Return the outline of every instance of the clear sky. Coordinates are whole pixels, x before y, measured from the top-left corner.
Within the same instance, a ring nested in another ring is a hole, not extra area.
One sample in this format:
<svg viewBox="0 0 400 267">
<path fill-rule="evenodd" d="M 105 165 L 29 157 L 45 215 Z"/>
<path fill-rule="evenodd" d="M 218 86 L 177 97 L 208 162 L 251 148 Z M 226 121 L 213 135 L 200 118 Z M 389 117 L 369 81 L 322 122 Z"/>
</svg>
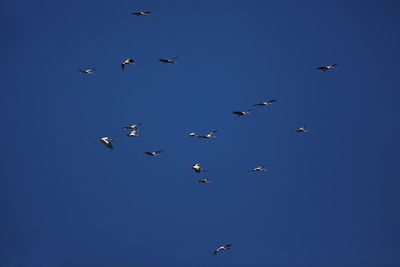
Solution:
<svg viewBox="0 0 400 267">
<path fill-rule="evenodd" d="M 400 34 L 400 5 L 398 1 L 210 1 L 165 0 L 155 1 L 57 1 L 1 0 L 0 5 L 1 52 L 2 68 L 0 73 L 1 97 L 0 114 L 2 129 L 0 196 L 0 266 L 340 266 L 400 266 L 399 164 Z M 231 111 L 246 110 L 256 102 L 277 99 L 273 105 L 256 110 L 236 121 Z M 121 138 L 127 133 L 121 128 L 140 121 L 142 138 Z M 191 131 L 203 134 L 219 129 L 214 140 L 182 139 Z M 104 136 L 116 138 L 114 151 L 92 141 Z M 186 168 L 197 162 L 209 172 L 199 176 Z M 212 256 L 213 249 L 231 242 L 233 249 Z M 138 63 L 121 71 L 120 63 L 131 56 Z M 146 158 L 143 152 L 164 149 L 161 158 Z M 294 134 L 294 130 L 304 124 L 312 130 L 312 134 Z M 158 59 L 178 56 L 178 63 L 161 65 Z M 247 170 L 264 164 L 270 173 L 251 173 Z M 98 68 L 94 75 L 79 75 L 78 68 Z M 316 67 L 337 63 L 335 69 L 322 74 Z M 135 17 L 130 13 L 141 10 L 152 11 L 150 16 Z M 195 183 L 199 178 L 209 178 L 213 185 Z"/>
</svg>

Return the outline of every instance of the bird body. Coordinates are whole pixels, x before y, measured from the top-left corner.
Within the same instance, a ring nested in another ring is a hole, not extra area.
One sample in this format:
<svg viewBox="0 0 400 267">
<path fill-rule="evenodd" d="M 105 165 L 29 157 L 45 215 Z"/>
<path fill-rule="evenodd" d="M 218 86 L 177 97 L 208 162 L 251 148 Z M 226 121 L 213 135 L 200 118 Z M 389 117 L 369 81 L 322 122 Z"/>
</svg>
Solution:
<svg viewBox="0 0 400 267">
<path fill-rule="evenodd" d="M 186 169 L 193 169 L 195 172 L 199 174 L 200 173 L 203 171 L 204 172 L 208 172 L 204 169 L 201 169 L 201 168 L 199 163 L 196 163 L 192 165 L 192 167 Z"/>
<path fill-rule="evenodd" d="M 95 70 L 97 69 L 80 69 L 78 70 L 80 74 L 89 74 L 93 75 Z"/>
<path fill-rule="evenodd" d="M 149 15 L 152 13 L 149 11 L 140 11 L 138 12 L 134 12 L 131 14 L 138 16 Z"/>
<path fill-rule="evenodd" d="M 135 61 L 131 58 L 127 59 L 121 63 L 121 67 L 123 71 L 125 66 L 126 65 L 135 65 Z"/>
<path fill-rule="evenodd" d="M 141 135 L 137 133 L 138 131 L 138 129 L 134 129 L 127 135 L 123 137 L 140 137 Z"/>
<path fill-rule="evenodd" d="M 189 137 L 195 137 L 199 136 L 195 133 L 193 132 L 191 133 L 187 134 L 189 135 L 184 136 L 184 138 Z"/>
<path fill-rule="evenodd" d="M 225 250 L 227 250 L 231 249 L 232 244 L 228 244 L 223 246 L 222 246 L 218 248 L 215 250 L 213 255 L 215 256 L 218 252 Z"/>
<path fill-rule="evenodd" d="M 201 139 L 208 139 L 215 138 L 217 137 L 212 134 L 214 134 L 218 131 L 216 130 L 215 130 L 210 133 L 206 135 L 200 136 L 201 135 L 197 136 L 197 137 Z"/>
<path fill-rule="evenodd" d="M 259 103 L 252 106 L 259 106 L 257 107 L 272 105 L 273 102 L 275 102 L 277 101 L 273 99 L 265 102 L 263 102 Z"/>
<path fill-rule="evenodd" d="M 305 126 L 303 126 L 299 128 L 295 131 L 299 133 L 308 133 L 312 131 L 310 130 L 305 129 Z"/>
<path fill-rule="evenodd" d="M 144 152 L 148 157 L 153 156 L 160 157 L 161 156 L 160 153 L 164 151 L 162 150 L 158 151 L 152 152 Z"/>
<path fill-rule="evenodd" d="M 338 64 L 333 64 L 331 65 L 318 67 L 318 68 L 316 69 L 321 70 L 324 72 L 330 69 L 332 69 Z"/>
<path fill-rule="evenodd" d="M 177 58 L 178 57 L 175 57 L 171 59 L 161 59 L 160 57 L 159 61 L 163 63 L 161 64 L 173 63 L 171 64 L 176 64 L 177 62 L 173 60 Z"/>
<path fill-rule="evenodd" d="M 249 171 L 252 171 L 250 172 L 259 171 L 269 171 L 263 167 L 265 166 L 260 166 L 255 168 Z"/>
<path fill-rule="evenodd" d="M 210 180 L 206 179 L 202 179 L 197 181 L 199 183 L 209 184 L 213 184 Z"/>
<path fill-rule="evenodd" d="M 103 137 L 99 139 L 95 142 L 101 142 L 107 147 L 110 149 L 113 149 L 113 146 L 111 142 L 113 141 L 117 141 L 116 140 L 108 137 Z"/>
<path fill-rule="evenodd" d="M 251 109 L 250 109 L 246 111 L 237 111 L 231 112 L 236 115 L 237 115 L 236 119 L 242 116 L 250 114 Z"/>
<path fill-rule="evenodd" d="M 137 123 L 139 124 L 134 124 L 129 126 L 125 126 L 124 129 L 132 129 L 133 130 L 138 129 L 138 126 L 141 126 L 141 123 Z"/>
</svg>

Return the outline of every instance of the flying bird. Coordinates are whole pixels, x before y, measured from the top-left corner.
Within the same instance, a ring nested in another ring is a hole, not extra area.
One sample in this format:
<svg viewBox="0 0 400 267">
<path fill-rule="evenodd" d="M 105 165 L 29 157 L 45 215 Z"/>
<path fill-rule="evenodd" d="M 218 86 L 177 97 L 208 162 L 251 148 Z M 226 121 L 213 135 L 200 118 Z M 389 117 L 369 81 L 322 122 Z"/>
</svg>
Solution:
<svg viewBox="0 0 400 267">
<path fill-rule="evenodd" d="M 296 130 L 296 132 L 301 133 L 308 133 L 312 131 L 310 130 L 305 129 L 305 127 L 307 126 L 303 126 L 299 128 Z"/>
<path fill-rule="evenodd" d="M 111 149 L 113 149 L 113 146 L 111 142 L 114 141 L 116 141 L 116 139 L 114 139 L 106 137 L 103 137 L 94 142 L 101 142 L 107 147 Z"/>
<path fill-rule="evenodd" d="M 198 183 L 213 184 L 210 180 L 206 179 L 202 179 L 197 181 Z"/>
<path fill-rule="evenodd" d="M 130 59 L 126 59 L 123 63 L 122 61 L 121 66 L 122 70 L 124 70 L 125 65 L 135 65 L 135 61 L 131 58 L 128 58 Z"/>
<path fill-rule="evenodd" d="M 149 15 L 152 13 L 148 11 L 141 11 L 139 12 L 134 12 L 131 14 L 138 16 Z"/>
<path fill-rule="evenodd" d="M 182 137 L 185 137 L 183 138 L 190 137 L 197 137 L 199 136 L 195 133 L 194 132 L 190 133 L 187 135 Z"/>
<path fill-rule="evenodd" d="M 171 59 L 159 59 L 160 62 L 162 62 L 162 64 L 173 63 L 174 64 L 178 62 L 174 61 L 176 58 L 179 58 L 177 57 L 175 57 Z"/>
<path fill-rule="evenodd" d="M 201 135 L 196 136 L 201 139 L 208 139 L 215 138 L 217 137 L 212 134 L 214 134 L 219 131 L 217 130 L 215 130 L 210 133 L 206 135 L 201 136 Z"/>
<path fill-rule="evenodd" d="M 80 74 L 89 74 L 93 75 L 95 70 L 97 69 L 80 69 L 78 70 Z"/>
<path fill-rule="evenodd" d="M 331 65 L 318 67 L 318 68 L 316 69 L 321 70 L 324 72 L 330 69 L 332 69 L 338 64 L 333 64 Z"/>
<path fill-rule="evenodd" d="M 124 136 L 125 137 L 140 137 L 141 135 L 137 133 L 138 131 L 138 129 L 133 129 L 135 130 L 132 130 L 129 134 Z"/>
<path fill-rule="evenodd" d="M 242 116 L 250 114 L 251 109 L 250 109 L 246 111 L 237 111 L 231 112 L 236 115 L 238 116 L 234 119 L 237 119 L 241 117 Z"/>
<path fill-rule="evenodd" d="M 192 169 L 197 173 L 201 173 L 201 171 L 206 172 L 208 172 L 204 169 L 202 169 L 201 170 L 200 165 L 199 163 L 195 163 L 194 165 L 193 163 L 193 166 L 189 168 L 185 168 L 188 169 Z"/>
<path fill-rule="evenodd" d="M 138 126 L 141 126 L 141 123 L 136 123 L 138 124 L 134 124 L 129 126 L 125 126 L 124 129 L 132 129 L 133 130 L 138 129 Z"/>
<path fill-rule="evenodd" d="M 272 105 L 273 102 L 275 102 L 277 101 L 273 99 L 265 102 L 258 103 L 252 106 L 259 106 L 257 107 Z"/>
<path fill-rule="evenodd" d="M 251 170 L 249 170 L 249 172 L 264 171 L 269 171 L 263 167 L 265 166 L 260 166 L 258 167 L 257 167 Z"/>
<path fill-rule="evenodd" d="M 215 256 L 217 253 L 223 250 L 227 250 L 231 249 L 232 244 L 229 244 L 222 246 L 215 250 L 213 255 Z"/>
<path fill-rule="evenodd" d="M 159 150 L 161 151 L 149 152 L 144 152 L 148 157 L 153 156 L 160 157 L 161 155 L 159 154 L 163 152 L 163 150 Z"/>
</svg>

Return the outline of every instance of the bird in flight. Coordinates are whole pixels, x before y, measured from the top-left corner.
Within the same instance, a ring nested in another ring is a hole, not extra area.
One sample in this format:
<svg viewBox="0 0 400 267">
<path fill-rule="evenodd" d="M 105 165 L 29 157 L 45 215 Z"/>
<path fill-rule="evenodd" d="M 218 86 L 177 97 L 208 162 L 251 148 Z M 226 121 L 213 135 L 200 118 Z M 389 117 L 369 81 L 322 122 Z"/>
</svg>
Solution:
<svg viewBox="0 0 400 267">
<path fill-rule="evenodd" d="M 241 117 L 242 116 L 250 114 L 251 109 L 250 109 L 246 111 L 237 111 L 231 112 L 236 115 L 238 116 L 234 119 L 237 119 Z"/>
<path fill-rule="evenodd" d="M 260 107 L 265 106 L 272 105 L 273 102 L 275 102 L 277 101 L 273 99 L 265 102 L 258 103 L 253 105 L 254 106 Z"/>
<path fill-rule="evenodd" d="M 95 70 L 97 69 L 80 69 L 78 70 L 80 74 L 89 74 L 93 75 Z"/>
<path fill-rule="evenodd" d="M 141 135 L 137 133 L 138 131 L 138 129 L 133 129 L 130 133 L 124 136 L 125 137 L 140 137 Z"/>
<path fill-rule="evenodd" d="M 190 133 L 187 135 L 182 137 L 185 137 L 183 138 L 190 137 L 197 137 L 199 136 L 195 133 L 194 132 Z"/>
<path fill-rule="evenodd" d="M 228 244 L 223 246 L 222 246 L 218 248 L 215 250 L 213 255 L 215 256 L 217 253 L 223 250 L 227 250 L 231 249 L 232 244 Z"/>
<path fill-rule="evenodd" d="M 148 11 L 141 11 L 139 12 L 134 12 L 131 14 L 138 16 L 149 15 L 152 13 Z"/>
<path fill-rule="evenodd" d="M 126 59 L 123 63 L 122 61 L 121 66 L 122 70 L 124 70 L 125 65 L 135 65 L 135 61 L 131 58 L 128 58 L 130 59 Z"/>
<path fill-rule="evenodd" d="M 106 137 L 103 137 L 94 142 L 101 142 L 107 147 L 110 149 L 113 149 L 113 146 L 111 142 L 114 141 L 116 141 L 116 139 L 114 139 Z"/>
<path fill-rule="evenodd" d="M 219 131 L 217 130 L 215 130 L 210 133 L 206 135 L 201 136 L 201 135 L 196 136 L 201 139 L 208 139 L 215 138 L 217 137 L 212 134 L 214 134 Z"/>
<path fill-rule="evenodd" d="M 129 126 L 125 126 L 124 129 L 132 129 L 133 130 L 138 129 L 138 126 L 141 126 L 141 123 L 136 123 L 138 124 L 134 124 Z"/>
<path fill-rule="evenodd" d="M 159 59 L 160 62 L 162 62 L 162 64 L 173 63 L 174 64 L 178 62 L 174 61 L 176 58 L 179 58 L 177 57 L 175 57 L 171 59 Z"/>
<path fill-rule="evenodd" d="M 159 154 L 163 152 L 163 150 L 159 150 L 161 151 L 149 152 L 144 152 L 148 157 L 153 156 L 160 157 L 161 155 Z"/>
<path fill-rule="evenodd" d="M 197 181 L 198 183 L 213 184 L 210 180 L 206 179 L 202 179 Z"/>
<path fill-rule="evenodd" d="M 251 170 L 248 171 L 250 172 L 265 171 L 269 171 L 263 167 L 266 167 L 264 166 L 261 166 L 257 167 Z"/>
<path fill-rule="evenodd" d="M 188 169 L 192 169 L 197 173 L 199 174 L 200 173 L 202 172 L 200 171 L 207 172 L 205 169 L 201 169 L 200 166 L 200 164 L 199 163 L 195 163 L 194 165 L 193 163 L 193 166 L 189 168 L 185 168 Z"/>
<path fill-rule="evenodd" d="M 316 69 L 321 70 L 324 72 L 330 69 L 332 69 L 338 64 L 333 64 L 331 65 L 318 67 L 318 68 Z"/>
<path fill-rule="evenodd" d="M 310 130 L 305 129 L 305 127 L 307 126 L 303 126 L 299 128 L 296 130 L 296 132 L 301 133 L 308 133 L 312 131 Z"/>
</svg>

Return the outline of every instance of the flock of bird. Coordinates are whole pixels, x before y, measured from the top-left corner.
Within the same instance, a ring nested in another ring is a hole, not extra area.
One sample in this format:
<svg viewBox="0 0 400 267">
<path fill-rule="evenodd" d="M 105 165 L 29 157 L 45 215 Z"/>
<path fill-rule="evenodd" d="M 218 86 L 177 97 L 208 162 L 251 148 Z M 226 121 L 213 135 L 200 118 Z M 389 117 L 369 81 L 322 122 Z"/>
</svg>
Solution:
<svg viewBox="0 0 400 267">
<path fill-rule="evenodd" d="M 255 104 L 252 107 L 245 111 L 233 111 L 232 113 L 237 116 L 234 118 L 237 119 L 243 116 L 249 115 L 253 108 L 258 108 L 271 105 L 276 102 L 275 98 L 270 100 L 266 101 Z M 123 137 L 142 137 L 139 133 L 139 127 L 143 124 L 138 123 L 133 125 L 125 126 L 124 129 L 131 131 Z M 190 137 L 196 137 L 200 139 L 213 139 L 217 136 L 213 135 L 219 131 L 215 130 L 205 135 L 200 135 L 194 132 L 192 132 L 182 137 Z M 107 148 L 112 149 L 114 148 L 112 142 L 117 140 L 112 138 L 106 137 L 102 137 L 95 141 L 103 143 Z M 199 163 L 195 163 L 190 167 L 185 169 L 191 169 L 195 171 L 195 173 L 199 174 L 203 172 L 207 174 L 206 170 L 201 168 Z M 222 251 L 231 249 L 232 244 L 226 244 L 216 249 L 213 253 L 214 257 L 218 253 Z M 149 151 L 143 153 L 149 157 L 160 157 L 163 150 L 156 151 Z M 129 58 L 120 63 L 123 71 L 126 65 L 135 65 L 134 59 Z M 97 69 L 91 68 L 87 69 L 80 69 L 78 70 L 80 74 L 86 74 L 93 75 L 96 70 Z M 163 64 L 173 64 L 178 63 L 174 60 L 178 57 L 174 57 L 170 59 L 164 59 L 160 58 L 159 61 Z M 332 69 L 338 64 L 333 64 L 331 65 L 323 66 L 316 68 L 324 72 Z M 312 131 L 306 128 L 306 126 L 302 126 L 295 130 L 295 133 L 309 133 Z M 259 166 L 255 168 L 248 171 L 250 172 L 267 172 L 268 170 L 263 166 Z M 140 11 L 138 12 L 133 12 L 132 15 L 139 16 L 147 16 L 152 13 L 148 11 Z M 209 184 L 213 184 L 213 182 L 206 178 L 204 178 L 197 181 L 199 183 Z"/>
</svg>

